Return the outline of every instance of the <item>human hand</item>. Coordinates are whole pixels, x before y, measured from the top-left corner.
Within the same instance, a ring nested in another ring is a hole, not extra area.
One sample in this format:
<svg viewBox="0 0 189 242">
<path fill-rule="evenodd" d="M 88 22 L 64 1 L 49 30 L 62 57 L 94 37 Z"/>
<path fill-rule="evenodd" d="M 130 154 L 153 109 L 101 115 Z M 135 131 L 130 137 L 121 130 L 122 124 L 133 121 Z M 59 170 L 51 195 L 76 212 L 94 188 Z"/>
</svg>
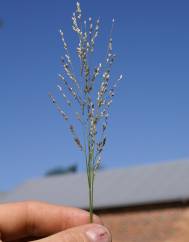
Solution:
<svg viewBox="0 0 189 242">
<path fill-rule="evenodd" d="M 17 242 L 24 242 L 34 240 L 37 242 L 111 242 L 111 237 L 109 231 L 103 226 L 101 221 L 98 216 L 94 216 L 94 224 L 87 224 L 89 220 L 89 216 L 88 212 L 80 209 L 67 207 L 57 206 L 45 203 L 39 202 L 32 202 L 23 202 L 3 204 L 0 205 L 0 241 Z"/>
</svg>

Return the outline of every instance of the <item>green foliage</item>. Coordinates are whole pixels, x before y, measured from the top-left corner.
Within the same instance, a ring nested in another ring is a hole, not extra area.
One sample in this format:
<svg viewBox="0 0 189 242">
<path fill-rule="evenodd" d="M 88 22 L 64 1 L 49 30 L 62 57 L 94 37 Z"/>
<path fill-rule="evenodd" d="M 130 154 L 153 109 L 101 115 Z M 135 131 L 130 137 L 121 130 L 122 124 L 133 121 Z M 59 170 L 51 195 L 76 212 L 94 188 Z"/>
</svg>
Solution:
<svg viewBox="0 0 189 242">
<path fill-rule="evenodd" d="M 56 167 L 52 169 L 51 169 L 45 173 L 45 176 L 48 176 L 46 177 L 50 176 L 65 175 L 65 174 L 76 173 L 78 171 L 78 167 L 77 164 L 72 164 L 74 165 L 71 165 L 65 168 L 63 167 Z"/>
</svg>

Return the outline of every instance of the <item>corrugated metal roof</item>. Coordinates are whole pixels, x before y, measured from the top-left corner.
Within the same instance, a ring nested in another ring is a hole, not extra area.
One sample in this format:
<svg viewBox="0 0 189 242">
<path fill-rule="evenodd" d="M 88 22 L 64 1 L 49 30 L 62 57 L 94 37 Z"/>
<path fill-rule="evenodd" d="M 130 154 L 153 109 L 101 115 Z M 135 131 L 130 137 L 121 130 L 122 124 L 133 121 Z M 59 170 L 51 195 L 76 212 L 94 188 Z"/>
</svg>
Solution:
<svg viewBox="0 0 189 242">
<path fill-rule="evenodd" d="M 125 206 L 142 205 L 146 204 L 161 203 L 171 201 L 184 201 L 189 200 L 189 161 L 185 160 L 186 161 L 165 162 L 149 165 L 145 165 L 121 169 L 114 170 L 98 171 L 95 183 L 95 209 Z M 86 174 L 81 173 L 79 174 L 73 174 L 60 176 L 46 177 L 25 183 L 14 191 L 10 192 L 6 197 L 7 198 L 0 199 L 1 202 L 8 202 L 24 200 L 39 200 L 57 204 L 62 204 L 70 206 L 74 206 L 83 208 L 87 208 L 88 206 L 87 183 Z"/>
</svg>

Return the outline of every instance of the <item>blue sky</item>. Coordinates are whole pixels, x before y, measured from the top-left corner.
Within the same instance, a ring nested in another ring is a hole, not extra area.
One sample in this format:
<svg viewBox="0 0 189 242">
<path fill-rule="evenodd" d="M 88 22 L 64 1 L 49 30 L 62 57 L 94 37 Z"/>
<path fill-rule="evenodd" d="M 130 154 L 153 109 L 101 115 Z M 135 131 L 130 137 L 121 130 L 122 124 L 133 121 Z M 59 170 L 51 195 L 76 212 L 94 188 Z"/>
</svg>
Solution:
<svg viewBox="0 0 189 242">
<path fill-rule="evenodd" d="M 111 109 L 109 125 L 107 134 L 108 140 L 103 159 L 103 165 L 107 168 L 114 168 L 140 164 L 189 158 L 189 44 L 188 16 L 189 2 L 182 0 L 162 0 L 156 1 L 146 0 L 142 1 L 138 0 L 100 0 L 91 1 L 81 0 L 81 7 L 87 18 L 91 16 L 94 18 L 101 17 L 101 32 L 97 52 L 100 56 L 104 50 L 108 32 L 113 16 L 116 20 L 114 35 L 114 47 L 118 57 L 113 70 L 114 74 L 122 73 L 125 77 L 121 83 Z M 66 166 L 77 161 L 81 171 L 84 167 L 82 157 L 75 147 L 65 124 L 48 99 L 47 92 L 51 91 L 56 95 L 57 74 L 61 72 L 60 57 L 63 52 L 58 30 L 62 28 L 68 41 L 73 44 L 76 36 L 71 31 L 70 19 L 75 6 L 75 1 L 55 0 L 35 0 L 29 1 L 21 0 L 13 1 L 7 0 L 0 2 L 0 16 L 4 21 L 4 25 L 0 32 L 0 156 L 0 190 L 9 190 L 27 180 L 42 176 L 48 169 L 58 166 Z"/>
</svg>

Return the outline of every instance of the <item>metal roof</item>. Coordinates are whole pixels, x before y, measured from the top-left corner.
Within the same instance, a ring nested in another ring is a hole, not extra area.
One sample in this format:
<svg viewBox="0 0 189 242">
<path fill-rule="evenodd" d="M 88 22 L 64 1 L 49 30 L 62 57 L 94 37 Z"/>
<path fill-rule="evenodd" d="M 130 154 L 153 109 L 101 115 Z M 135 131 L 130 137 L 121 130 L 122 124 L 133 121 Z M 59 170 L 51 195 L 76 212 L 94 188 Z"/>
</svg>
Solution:
<svg viewBox="0 0 189 242">
<path fill-rule="evenodd" d="M 7 194 L 7 192 L 0 192 L 0 199 L 6 196 Z"/>
<path fill-rule="evenodd" d="M 123 207 L 138 205 L 179 201 L 185 201 L 189 200 L 189 160 L 181 160 L 183 161 L 168 162 L 164 162 L 148 165 L 144 165 L 120 169 L 112 170 L 99 171 L 96 176 L 95 185 L 95 208 L 97 209 L 106 208 Z M 10 202 L 24 200 L 39 200 L 57 204 L 61 204 L 70 206 L 74 206 L 82 208 L 88 208 L 87 181 L 85 173 L 77 173 L 75 174 L 70 174 L 59 176 L 45 177 L 28 182 L 22 185 L 13 191 L 8 193 L 6 197 L 0 198 L 0 202 Z"/>
</svg>

